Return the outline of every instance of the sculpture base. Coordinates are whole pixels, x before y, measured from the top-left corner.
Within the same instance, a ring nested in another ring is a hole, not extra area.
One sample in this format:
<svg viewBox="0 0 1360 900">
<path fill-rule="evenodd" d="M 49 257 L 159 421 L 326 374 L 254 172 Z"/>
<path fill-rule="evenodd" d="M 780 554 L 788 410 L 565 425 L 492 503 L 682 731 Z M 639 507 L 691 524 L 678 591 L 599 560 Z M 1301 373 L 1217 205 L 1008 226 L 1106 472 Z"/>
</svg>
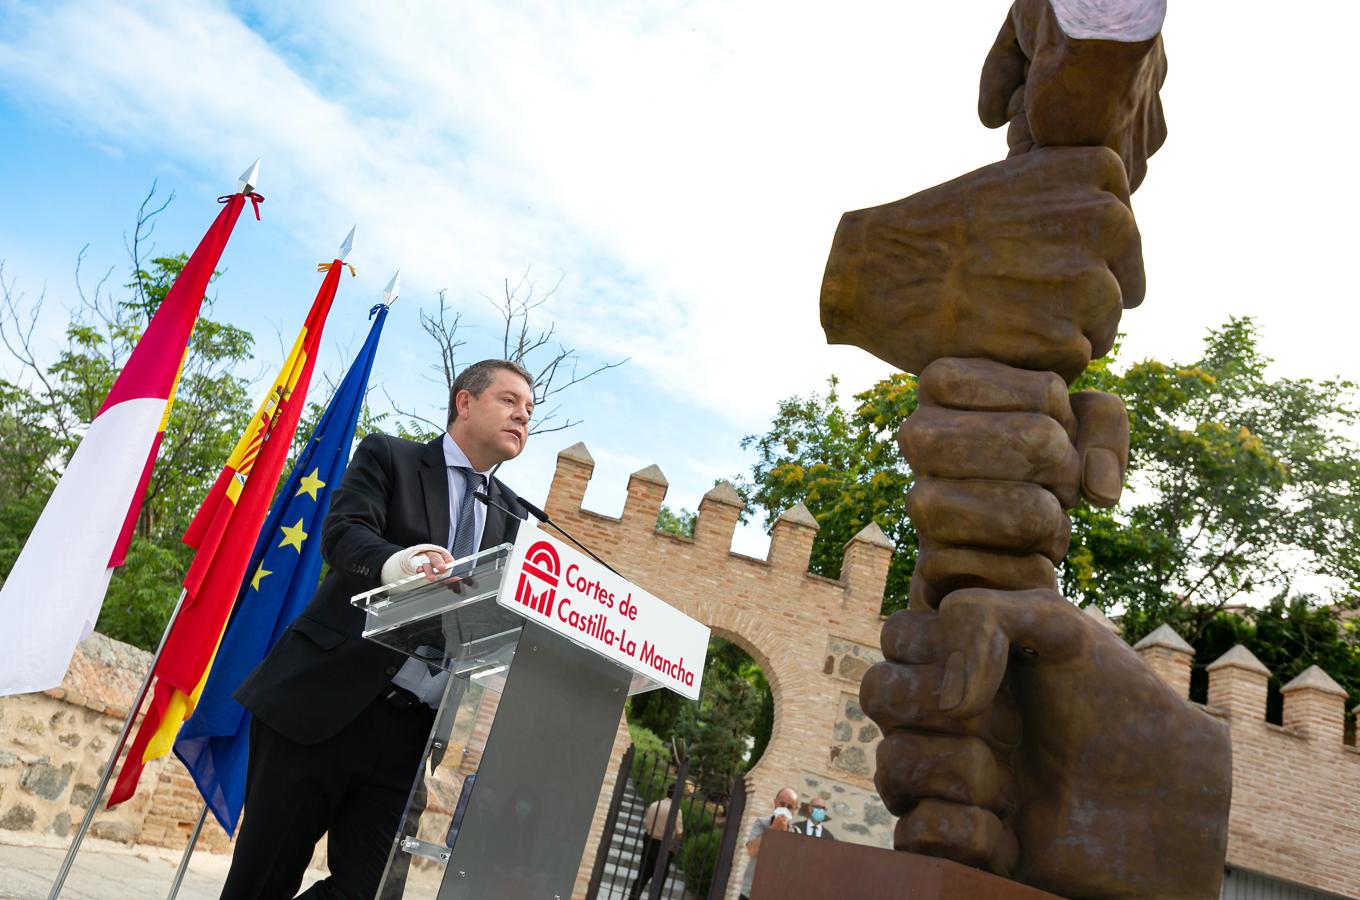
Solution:
<svg viewBox="0 0 1360 900">
<path fill-rule="evenodd" d="M 751 900 L 786 900 L 791 897 L 807 900 L 971 900 L 1061 900 L 1056 895 L 947 860 L 832 840 L 823 840 L 785 832 L 766 831 L 762 839 Z"/>
</svg>

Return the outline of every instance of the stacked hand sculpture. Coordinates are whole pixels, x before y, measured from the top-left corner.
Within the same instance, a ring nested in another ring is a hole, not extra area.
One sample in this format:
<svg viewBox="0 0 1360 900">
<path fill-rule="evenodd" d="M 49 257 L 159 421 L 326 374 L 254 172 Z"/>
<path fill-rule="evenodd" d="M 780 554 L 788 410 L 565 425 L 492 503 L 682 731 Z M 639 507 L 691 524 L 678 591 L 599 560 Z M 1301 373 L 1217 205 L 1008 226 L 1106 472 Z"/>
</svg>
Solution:
<svg viewBox="0 0 1360 900">
<path fill-rule="evenodd" d="M 1122 311 L 1143 302 L 1142 246 L 1129 199 L 1166 134 L 1158 93 L 1167 67 L 1159 33 L 1165 5 L 1154 0 L 1016 0 L 984 65 L 979 110 L 987 126 L 1009 123 L 1009 158 L 894 203 L 844 214 L 835 237 L 822 290 L 822 321 L 830 342 L 854 344 L 918 376 L 919 407 L 901 428 L 898 443 L 915 476 L 907 507 L 921 541 L 908 610 L 892 615 L 881 632 L 885 661 L 868 671 L 860 687 L 863 709 L 883 730 L 875 784 L 897 821 L 896 847 L 957 860 L 1072 898 L 1217 897 L 1222 876 L 1231 785 L 1230 739 L 1225 725 L 1168 688 L 1123 641 L 1057 594 L 1055 567 L 1067 551 L 1071 526 L 1066 511 L 1082 500 L 1109 507 L 1119 500 L 1128 454 L 1128 418 L 1120 398 L 1097 392 L 1068 393 L 1068 384 L 1113 345 Z"/>
</svg>

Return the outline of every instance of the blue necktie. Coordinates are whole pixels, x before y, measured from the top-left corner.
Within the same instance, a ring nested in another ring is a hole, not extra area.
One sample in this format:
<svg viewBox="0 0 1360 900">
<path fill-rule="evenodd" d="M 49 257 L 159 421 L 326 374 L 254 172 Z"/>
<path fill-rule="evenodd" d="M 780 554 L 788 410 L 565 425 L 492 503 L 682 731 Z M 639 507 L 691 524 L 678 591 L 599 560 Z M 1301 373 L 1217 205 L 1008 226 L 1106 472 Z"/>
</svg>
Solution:
<svg viewBox="0 0 1360 900">
<path fill-rule="evenodd" d="M 464 477 L 464 489 L 458 514 L 451 552 L 456 561 L 472 554 L 475 548 L 475 537 L 474 492 L 481 490 L 483 476 L 467 467 L 455 467 Z"/>
</svg>

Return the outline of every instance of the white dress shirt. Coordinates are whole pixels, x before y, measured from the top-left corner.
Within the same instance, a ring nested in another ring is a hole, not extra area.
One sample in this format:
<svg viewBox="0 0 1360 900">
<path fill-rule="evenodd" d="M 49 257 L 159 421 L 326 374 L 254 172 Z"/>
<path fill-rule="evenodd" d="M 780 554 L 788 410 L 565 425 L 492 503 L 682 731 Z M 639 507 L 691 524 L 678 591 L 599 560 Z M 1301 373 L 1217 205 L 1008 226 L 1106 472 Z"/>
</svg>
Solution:
<svg viewBox="0 0 1360 900">
<path fill-rule="evenodd" d="M 428 706 L 438 709 L 448 680 L 448 673 L 443 671 L 432 675 L 427 665 L 413 658 L 408 658 L 391 682 L 395 685 L 408 690 Z M 472 465 L 463 450 L 446 431 L 442 441 L 450 503 L 450 524 L 444 547 L 452 547 L 467 481 L 459 467 L 473 469 Z M 473 500 L 474 529 L 473 548 L 480 548 L 485 526 L 487 509 L 486 504 Z M 483 492 L 489 492 L 491 470 L 477 473 L 483 476 Z"/>
</svg>

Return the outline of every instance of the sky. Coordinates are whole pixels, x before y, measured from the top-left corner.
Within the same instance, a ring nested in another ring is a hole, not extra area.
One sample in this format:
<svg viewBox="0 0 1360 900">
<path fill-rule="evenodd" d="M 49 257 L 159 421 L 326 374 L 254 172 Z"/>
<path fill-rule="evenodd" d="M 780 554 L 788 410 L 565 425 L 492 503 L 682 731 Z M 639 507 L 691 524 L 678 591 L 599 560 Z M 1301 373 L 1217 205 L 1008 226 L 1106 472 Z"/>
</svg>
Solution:
<svg viewBox="0 0 1360 900">
<path fill-rule="evenodd" d="M 276 334 L 294 335 L 320 281 L 314 264 L 331 258 L 352 224 L 359 231 L 319 365 L 337 373 L 366 330 L 366 311 L 398 268 L 403 290 L 386 330 L 373 378 L 404 404 L 439 416 L 446 399 L 429 369 L 436 355 L 417 318 L 442 289 L 464 321 L 464 363 L 498 353 L 495 296 L 526 273 L 540 291 L 558 285 L 543 314 L 587 367 L 627 358 L 628 362 L 564 393 L 562 414 L 582 422 L 566 432 L 538 435 L 504 477 L 524 495 L 542 501 L 558 451 L 583 440 L 597 461 L 586 508 L 619 515 L 629 473 L 655 462 L 670 480 L 669 505 L 693 509 L 716 479 L 750 471 L 740 438 L 765 430 L 780 398 L 822 389 L 835 372 L 848 396 L 890 371 L 860 349 L 826 346 L 816 309 L 823 266 L 840 213 L 901 198 L 1005 156 L 1005 138 L 976 120 L 977 73 L 1009 4 L 845 1 L 826 5 L 720 0 L 689 2 L 419 3 L 0 2 L 0 254 L 7 284 L 48 301 L 38 335 L 53 352 L 76 298 L 75 257 L 88 244 L 83 274 L 87 290 L 105 270 L 126 271 L 124 239 L 151 184 L 176 198 L 157 224 L 158 251 L 190 250 L 251 160 L 262 157 L 263 222 L 244 215 L 224 257 L 215 315 L 256 333 L 259 368 L 273 370 L 282 356 Z M 1162 95 L 1171 135 L 1134 199 L 1149 276 L 1147 302 L 1124 316 L 1122 359 L 1192 359 L 1206 331 L 1236 314 L 1257 317 L 1277 376 L 1360 379 L 1354 343 L 1357 292 L 1351 277 L 1357 203 L 1349 65 L 1360 8 L 1303 0 L 1292 5 L 1172 3 L 1164 30 L 1171 69 Z M 768 541 L 758 523 L 739 531 L 734 549 L 763 558 Z"/>
</svg>

